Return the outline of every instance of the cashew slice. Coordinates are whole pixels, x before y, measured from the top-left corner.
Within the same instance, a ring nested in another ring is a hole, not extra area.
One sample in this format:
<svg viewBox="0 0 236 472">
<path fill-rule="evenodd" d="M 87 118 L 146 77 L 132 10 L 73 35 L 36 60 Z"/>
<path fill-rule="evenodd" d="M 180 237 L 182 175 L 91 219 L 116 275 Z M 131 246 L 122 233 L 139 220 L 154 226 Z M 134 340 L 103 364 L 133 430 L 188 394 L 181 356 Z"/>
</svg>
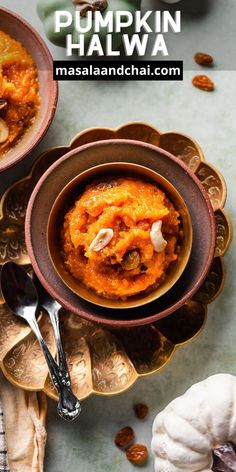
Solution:
<svg viewBox="0 0 236 472">
<path fill-rule="evenodd" d="M 0 119 L 0 144 L 4 142 L 8 139 L 9 133 L 9 129 L 5 121 L 1 118 Z"/>
<path fill-rule="evenodd" d="M 152 224 L 152 225 L 150 233 L 150 237 L 154 248 L 156 252 L 160 253 L 160 252 L 164 251 L 165 248 L 167 244 L 167 242 L 164 238 L 161 230 L 162 226 L 162 221 L 157 221 Z"/>
<path fill-rule="evenodd" d="M 113 230 L 110 228 L 104 228 L 100 230 L 88 248 L 93 250 L 96 252 L 100 251 L 102 249 L 109 244 L 109 243 L 112 239 L 114 234 Z"/>
<path fill-rule="evenodd" d="M 4 109 L 4 107 L 5 109 L 7 105 L 7 101 L 3 99 L 0 99 L 0 110 Z"/>
</svg>

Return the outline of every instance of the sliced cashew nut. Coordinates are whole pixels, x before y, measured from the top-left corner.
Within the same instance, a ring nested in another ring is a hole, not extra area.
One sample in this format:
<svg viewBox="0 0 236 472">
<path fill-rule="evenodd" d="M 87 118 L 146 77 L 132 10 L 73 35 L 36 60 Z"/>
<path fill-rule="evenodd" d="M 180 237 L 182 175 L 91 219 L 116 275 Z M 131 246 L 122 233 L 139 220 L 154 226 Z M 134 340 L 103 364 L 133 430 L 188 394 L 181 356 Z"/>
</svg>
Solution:
<svg viewBox="0 0 236 472">
<path fill-rule="evenodd" d="M 8 139 L 9 133 L 9 129 L 5 121 L 1 118 L 0 119 L 0 144 L 4 142 Z"/>
<path fill-rule="evenodd" d="M 90 245 L 89 248 L 97 252 L 99 251 L 109 244 L 109 243 L 112 239 L 114 234 L 113 230 L 110 228 L 105 228 L 100 230 Z"/>
<path fill-rule="evenodd" d="M 162 226 L 162 221 L 157 221 L 153 223 L 152 226 L 150 233 L 150 237 L 154 248 L 156 252 L 160 253 L 160 252 L 164 251 L 165 248 L 167 244 L 167 242 L 164 238 L 161 230 Z"/>
</svg>

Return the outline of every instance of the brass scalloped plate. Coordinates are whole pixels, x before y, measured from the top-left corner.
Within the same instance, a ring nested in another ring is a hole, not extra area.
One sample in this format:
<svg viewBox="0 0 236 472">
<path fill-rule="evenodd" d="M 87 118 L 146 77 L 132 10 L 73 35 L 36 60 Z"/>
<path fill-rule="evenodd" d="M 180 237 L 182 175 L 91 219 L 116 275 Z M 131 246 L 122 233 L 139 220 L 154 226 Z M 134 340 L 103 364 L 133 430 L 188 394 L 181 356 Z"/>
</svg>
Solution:
<svg viewBox="0 0 236 472">
<path fill-rule="evenodd" d="M 62 337 L 68 361 L 74 392 L 81 400 L 92 394 L 111 395 L 121 393 L 131 386 L 139 377 L 156 372 L 165 366 L 171 359 L 177 348 L 191 342 L 204 328 L 207 315 L 207 306 L 218 296 L 224 285 L 225 273 L 223 258 L 232 240 L 232 227 L 230 219 L 224 210 L 226 195 L 226 184 L 220 172 L 205 161 L 201 148 L 193 139 L 178 132 L 162 133 L 146 123 L 128 123 L 115 129 L 101 128 L 92 128 L 79 133 L 68 146 L 53 148 L 41 155 L 34 165 L 30 174 L 10 187 L 3 196 L 0 203 L 0 265 L 10 259 L 22 265 L 30 266 L 30 261 L 26 250 L 24 236 L 24 221 L 26 208 L 29 197 L 38 179 L 49 166 L 69 150 L 90 142 L 114 138 L 139 140 L 156 145 L 168 151 L 184 161 L 197 176 L 209 195 L 215 214 L 217 226 L 217 235 L 214 261 L 206 279 L 198 293 L 179 310 L 175 313 L 151 325 L 128 329 L 108 330 L 62 310 L 60 320 Z M 49 396 L 56 399 L 56 393 L 49 378 L 46 365 L 35 338 L 27 326 L 12 315 L 0 297 L 0 359 L 2 370 L 10 382 L 27 390 L 42 390 Z M 38 322 L 54 355 L 55 347 L 51 327 L 46 314 L 42 313 Z"/>
</svg>

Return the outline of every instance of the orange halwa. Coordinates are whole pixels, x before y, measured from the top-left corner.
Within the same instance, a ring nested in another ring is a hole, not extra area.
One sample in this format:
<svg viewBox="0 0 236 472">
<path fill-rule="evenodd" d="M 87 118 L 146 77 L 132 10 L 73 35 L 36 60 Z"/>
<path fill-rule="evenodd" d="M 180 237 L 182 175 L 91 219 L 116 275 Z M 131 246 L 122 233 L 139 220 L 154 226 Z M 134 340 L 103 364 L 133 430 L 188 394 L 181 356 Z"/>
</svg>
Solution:
<svg viewBox="0 0 236 472">
<path fill-rule="evenodd" d="M 83 193 L 76 201 L 74 206 L 66 213 L 62 233 L 62 241 L 64 260 L 69 272 L 87 287 L 92 289 L 101 296 L 108 298 L 125 300 L 126 298 L 154 288 L 162 282 L 171 263 L 177 259 L 177 243 L 180 223 L 179 214 L 165 194 L 153 184 L 138 178 L 128 177 L 114 177 L 100 182 L 95 182 L 88 185 Z M 155 252 L 150 236 L 151 225 L 158 220 L 162 220 L 162 233 L 167 243 L 165 249 L 160 253 Z M 110 242 L 102 249 L 97 252 L 89 247 L 100 230 L 105 228 L 112 228 L 113 236 Z"/>
<path fill-rule="evenodd" d="M 4 32 L 0 31 L 0 122 L 0 126 L 6 126 L 8 130 L 8 134 L 7 138 L 0 142 L 0 156 L 16 143 L 17 141 L 31 125 L 35 117 L 38 110 L 40 101 L 39 92 L 39 86 L 37 69 L 31 56 L 23 46 L 23 45 Z"/>
</svg>

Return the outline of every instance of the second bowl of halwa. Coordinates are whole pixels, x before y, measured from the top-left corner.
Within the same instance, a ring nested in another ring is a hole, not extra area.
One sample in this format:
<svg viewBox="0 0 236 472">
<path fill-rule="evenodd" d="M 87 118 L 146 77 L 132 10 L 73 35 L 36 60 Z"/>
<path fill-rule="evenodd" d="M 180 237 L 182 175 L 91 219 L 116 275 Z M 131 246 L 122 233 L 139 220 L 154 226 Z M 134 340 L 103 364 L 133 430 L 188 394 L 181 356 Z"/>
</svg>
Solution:
<svg viewBox="0 0 236 472">
<path fill-rule="evenodd" d="M 13 12 L 0 7 L 0 171 L 7 169 L 27 156 L 40 141 L 46 132 L 53 118 L 56 108 L 58 91 L 57 82 L 53 80 L 53 63 L 52 58 L 46 45 L 36 31 L 28 23 Z"/>
<path fill-rule="evenodd" d="M 70 181 L 60 193 L 53 206 L 49 217 L 47 235 L 49 252 L 53 265 L 63 282 L 75 293 L 87 301 L 109 308 L 130 308 L 146 304 L 161 297 L 178 281 L 188 262 L 192 246 L 192 228 L 190 216 L 184 200 L 170 182 L 153 170 L 137 164 L 125 162 L 112 162 L 91 168 L 83 172 Z"/>
</svg>

